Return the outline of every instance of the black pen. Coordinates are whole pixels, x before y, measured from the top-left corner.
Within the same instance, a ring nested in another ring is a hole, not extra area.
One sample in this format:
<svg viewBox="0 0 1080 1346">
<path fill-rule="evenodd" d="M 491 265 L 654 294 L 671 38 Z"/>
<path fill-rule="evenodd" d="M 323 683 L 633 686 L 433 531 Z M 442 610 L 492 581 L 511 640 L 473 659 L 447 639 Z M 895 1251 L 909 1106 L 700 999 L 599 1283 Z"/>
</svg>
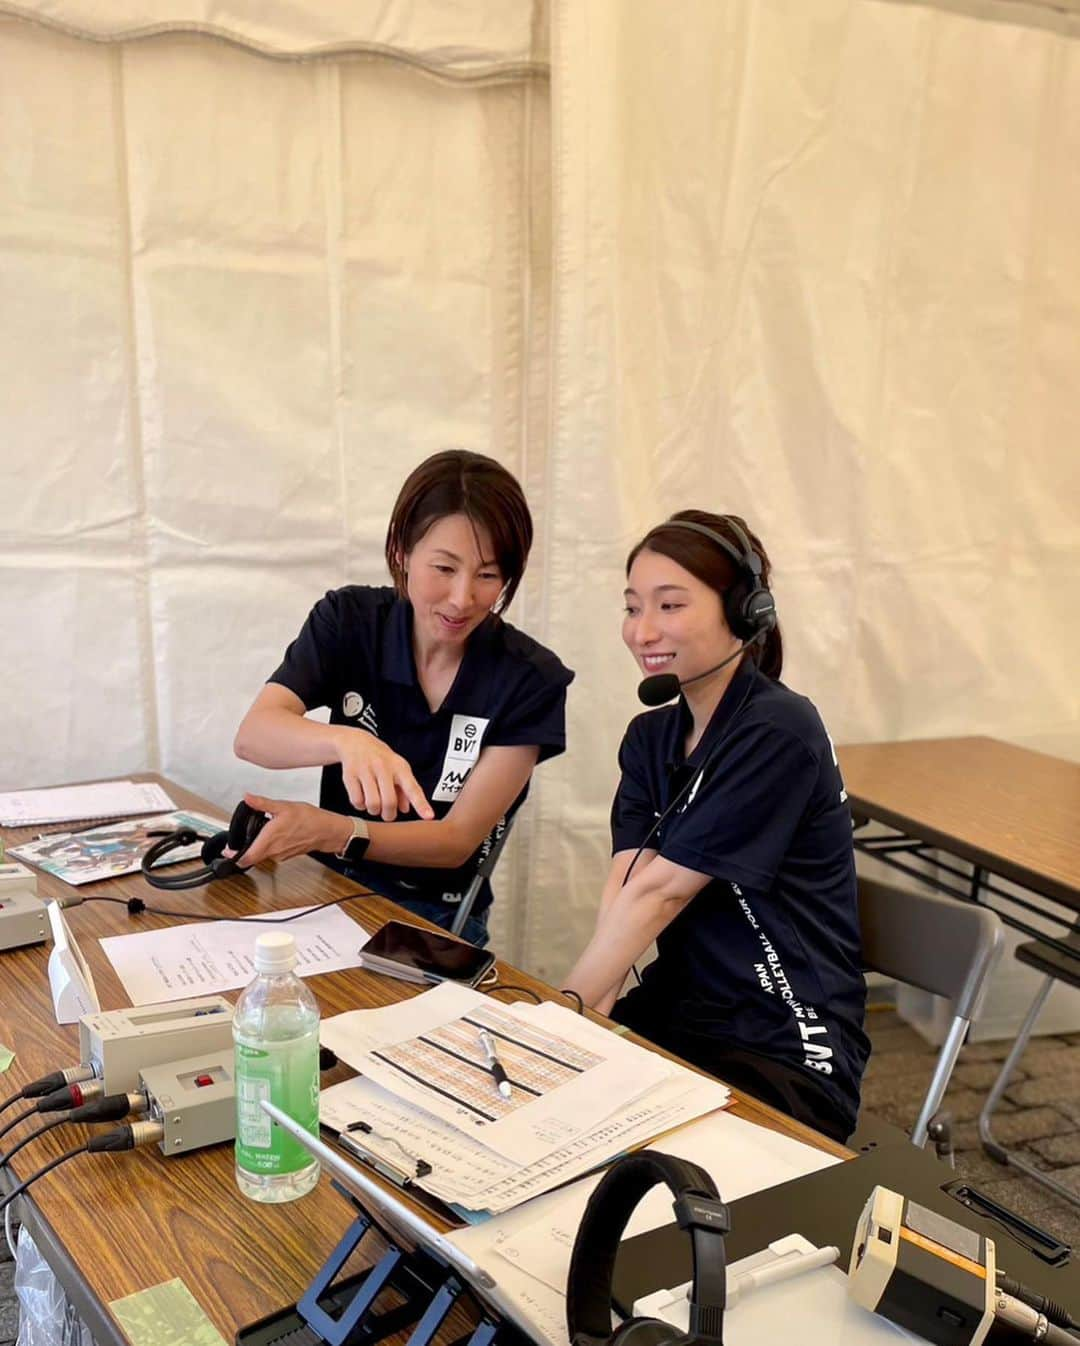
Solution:
<svg viewBox="0 0 1080 1346">
<path fill-rule="evenodd" d="M 509 1100 L 512 1096 L 512 1087 L 508 1077 L 498 1057 L 493 1039 L 486 1029 L 478 1029 L 481 1044 L 484 1050 L 487 1066 L 496 1084 L 498 1091 L 503 1098 Z"/>
</svg>

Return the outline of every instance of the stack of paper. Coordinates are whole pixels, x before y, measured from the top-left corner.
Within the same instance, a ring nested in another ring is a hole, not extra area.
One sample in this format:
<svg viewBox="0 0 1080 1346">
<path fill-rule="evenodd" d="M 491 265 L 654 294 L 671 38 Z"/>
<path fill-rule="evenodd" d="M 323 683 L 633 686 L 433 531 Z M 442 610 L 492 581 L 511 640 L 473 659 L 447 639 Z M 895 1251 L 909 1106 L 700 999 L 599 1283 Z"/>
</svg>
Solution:
<svg viewBox="0 0 1080 1346">
<path fill-rule="evenodd" d="M 0 826 L 15 827 L 36 824 L 45 824 L 162 812 L 175 808 L 174 802 L 160 785 L 123 780 L 103 782 L 85 785 L 0 793 Z"/>
<path fill-rule="evenodd" d="M 343 1143 L 401 1181 L 411 1181 L 473 1219 L 481 1213 L 502 1212 L 599 1166 L 623 1151 L 728 1103 L 726 1087 L 617 1036 L 568 1009 L 552 1003 L 502 1005 L 466 987 L 445 983 L 408 1003 L 338 1016 L 322 1023 L 321 1041 L 363 1075 L 323 1093 L 320 1120 L 342 1133 Z M 509 1098 L 502 1098 L 485 1058 L 480 1031 L 490 1033 L 512 1086 Z"/>
<path fill-rule="evenodd" d="M 556 1346 L 567 1346 L 565 1291 L 573 1245 L 587 1201 L 601 1177 L 595 1173 L 563 1189 L 543 1195 L 521 1207 L 477 1225 L 451 1233 L 448 1237 L 494 1277 L 538 1339 Z M 808 1145 L 720 1111 L 659 1139 L 652 1147 L 699 1164 L 713 1177 L 722 1198 L 729 1202 L 780 1183 L 818 1171 L 841 1161 Z M 652 1190 L 631 1217 L 626 1238 L 673 1222 L 672 1197 L 664 1187 Z M 763 1338 L 733 1334 L 730 1340 L 755 1341 Z M 732 1313 L 732 1326 L 743 1309 L 741 1304 Z M 846 1342 L 848 1336 L 833 1337 Z"/>
</svg>

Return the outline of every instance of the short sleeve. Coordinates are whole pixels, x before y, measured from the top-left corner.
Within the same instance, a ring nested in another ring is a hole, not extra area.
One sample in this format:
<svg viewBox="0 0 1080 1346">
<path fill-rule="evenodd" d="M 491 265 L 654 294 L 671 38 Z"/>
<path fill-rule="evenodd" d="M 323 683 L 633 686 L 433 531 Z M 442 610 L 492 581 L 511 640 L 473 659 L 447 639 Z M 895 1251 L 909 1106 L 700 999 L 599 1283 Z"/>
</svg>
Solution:
<svg viewBox="0 0 1080 1346">
<path fill-rule="evenodd" d="M 797 735 L 764 722 L 745 726 L 725 747 L 716 766 L 696 790 L 691 786 L 687 807 L 665 828 L 660 854 L 670 861 L 696 871 L 749 888 L 770 888 L 813 796 L 819 773 L 819 760 Z"/>
<path fill-rule="evenodd" d="M 530 670 L 530 674 L 485 736 L 484 746 L 536 746 L 540 749 L 538 761 L 544 761 L 565 751 L 566 689 L 574 674 L 560 665 L 547 676 L 536 669 Z"/>
<path fill-rule="evenodd" d="M 623 739 L 619 751 L 620 782 L 613 801 L 611 813 L 612 853 L 638 848 L 644 843 L 657 820 L 657 814 L 649 792 L 643 744 L 636 740 L 632 726 Z"/>
<path fill-rule="evenodd" d="M 266 681 L 284 686 L 300 698 L 308 710 L 330 704 L 333 695 L 332 670 L 340 666 L 340 619 L 339 595 L 330 590 L 312 609 L 300 632 L 287 648 L 282 662 Z"/>
</svg>

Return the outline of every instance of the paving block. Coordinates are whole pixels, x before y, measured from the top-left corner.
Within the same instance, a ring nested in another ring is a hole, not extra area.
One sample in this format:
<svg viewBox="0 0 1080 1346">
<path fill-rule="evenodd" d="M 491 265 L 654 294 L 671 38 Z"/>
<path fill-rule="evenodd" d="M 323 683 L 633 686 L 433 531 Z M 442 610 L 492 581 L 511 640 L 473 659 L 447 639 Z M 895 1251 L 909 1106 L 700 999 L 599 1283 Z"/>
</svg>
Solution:
<svg viewBox="0 0 1080 1346">
<path fill-rule="evenodd" d="M 1002 1145 L 1010 1147 L 1042 1137 L 1055 1135 L 1062 1131 L 1062 1114 L 1052 1107 L 1037 1107 L 1028 1109 L 1018 1109 L 1011 1113 L 995 1112 L 992 1122 L 993 1137 Z"/>
<path fill-rule="evenodd" d="M 1077 1246 L 1077 1237 L 1080 1232 L 1079 1210 L 1019 1173 L 1015 1178 L 981 1185 L 980 1190 L 993 1199 L 1072 1246 Z M 1003 1269 L 1009 1270 L 1002 1260 Z"/>
<path fill-rule="evenodd" d="M 1059 1107 L 1063 1102 L 1071 1100 L 1075 1105 L 1080 1105 L 1080 1082 L 1065 1080 L 1053 1075 L 1048 1075 L 1017 1082 L 1010 1081 L 1006 1089 L 1005 1097 L 1020 1107 L 1050 1105 Z"/>
<path fill-rule="evenodd" d="M 1000 1073 L 1000 1061 L 973 1061 L 960 1063 L 954 1068 L 951 1083 L 971 1089 L 981 1090 L 984 1095 L 987 1094 Z M 1013 1079 L 1021 1083 L 1028 1075 L 1021 1065 L 1014 1073 Z"/>
<path fill-rule="evenodd" d="M 1050 1135 L 1034 1139 L 1029 1144 L 1029 1148 L 1037 1153 L 1042 1159 L 1054 1165 L 1080 1165 L 1080 1132 L 1072 1132 L 1062 1135 Z"/>
<path fill-rule="evenodd" d="M 923 1088 L 924 1092 L 934 1071 L 935 1054 L 931 1052 L 893 1051 L 880 1053 L 876 1049 L 872 1052 L 863 1080 L 877 1078 L 884 1075 L 892 1079 L 900 1077 L 916 1077 L 924 1081 Z"/>
<path fill-rule="evenodd" d="M 0 1266 L 0 1346 L 9 1346 L 17 1339 L 19 1322 L 19 1305 L 14 1292 L 13 1284 L 15 1267 L 5 1246 L 5 1260 Z M 5 1242 L 0 1234 L 0 1243 Z"/>
<path fill-rule="evenodd" d="M 985 1094 L 981 1091 L 949 1087 L 942 1104 L 942 1111 L 949 1112 L 954 1125 L 977 1117 L 983 1105 Z"/>
<path fill-rule="evenodd" d="M 1013 1043 L 1007 1040 L 997 1040 L 988 1042 L 970 1043 L 962 1048 L 959 1058 L 961 1064 L 995 1061 L 999 1062 L 1005 1059 Z"/>
</svg>

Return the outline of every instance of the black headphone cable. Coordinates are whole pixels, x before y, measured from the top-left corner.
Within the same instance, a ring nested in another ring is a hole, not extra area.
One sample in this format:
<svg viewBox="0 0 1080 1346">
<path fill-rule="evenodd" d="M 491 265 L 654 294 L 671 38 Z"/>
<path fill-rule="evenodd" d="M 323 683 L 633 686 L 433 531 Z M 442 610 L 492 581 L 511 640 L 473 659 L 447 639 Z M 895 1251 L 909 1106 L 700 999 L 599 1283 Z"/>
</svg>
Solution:
<svg viewBox="0 0 1080 1346">
<path fill-rule="evenodd" d="M 745 707 L 754 686 L 753 677 L 748 684 L 743 696 L 720 737 L 707 754 L 700 768 L 691 774 L 685 783 L 656 820 L 637 850 L 625 872 L 620 888 L 625 887 L 638 860 L 652 838 L 677 807 L 696 781 L 702 782 L 713 761 Z M 635 964 L 631 964 L 631 970 L 639 986 L 641 983 L 641 976 Z M 742 646 L 743 651 L 759 637 L 756 636 Z"/>
</svg>

